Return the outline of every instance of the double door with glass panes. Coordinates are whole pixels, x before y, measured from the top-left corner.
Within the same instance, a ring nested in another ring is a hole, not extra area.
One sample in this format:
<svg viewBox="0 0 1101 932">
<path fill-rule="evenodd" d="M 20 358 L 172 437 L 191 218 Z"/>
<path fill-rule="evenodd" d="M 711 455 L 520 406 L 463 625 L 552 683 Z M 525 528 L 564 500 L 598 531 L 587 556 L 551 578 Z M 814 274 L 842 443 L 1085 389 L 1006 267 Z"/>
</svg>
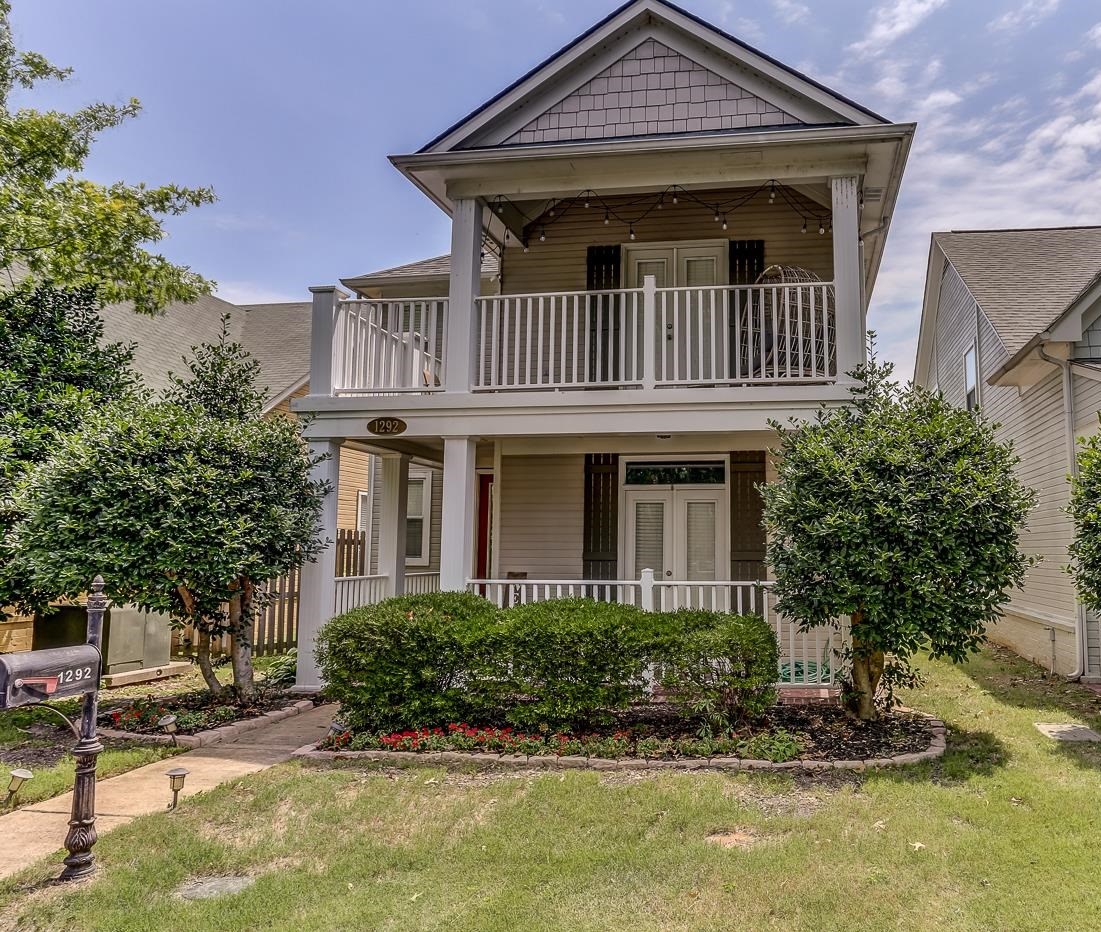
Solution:
<svg viewBox="0 0 1101 932">
<path fill-rule="evenodd" d="M 727 515 L 728 503 L 725 479 L 725 464 L 717 462 L 696 467 L 675 464 L 629 465 L 627 469 L 628 482 L 635 477 L 636 485 L 627 485 L 624 492 L 625 520 L 625 567 L 628 578 L 637 579 L 643 569 L 653 569 L 656 580 L 703 581 L 727 579 L 729 574 Z M 673 479 L 671 483 L 649 484 L 651 479 Z M 704 478 L 705 482 L 678 482 L 679 477 L 688 480 Z"/>
</svg>

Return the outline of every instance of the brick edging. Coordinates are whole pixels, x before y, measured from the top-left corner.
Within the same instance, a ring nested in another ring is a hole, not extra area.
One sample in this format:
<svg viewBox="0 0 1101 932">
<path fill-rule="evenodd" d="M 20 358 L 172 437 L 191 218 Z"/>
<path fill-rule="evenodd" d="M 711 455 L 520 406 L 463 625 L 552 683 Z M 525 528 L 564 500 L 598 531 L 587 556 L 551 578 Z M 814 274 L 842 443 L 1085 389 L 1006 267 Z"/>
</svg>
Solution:
<svg viewBox="0 0 1101 932">
<path fill-rule="evenodd" d="M 914 764 L 940 758 L 946 751 L 946 727 L 942 721 L 930 718 L 929 727 L 932 738 L 929 748 L 923 751 L 876 759 L 835 761 L 801 760 L 776 763 L 770 761 L 724 757 L 666 760 L 631 758 L 609 759 L 574 756 L 531 755 L 459 752 L 411 752 L 376 750 L 356 751 L 322 751 L 315 744 L 303 746 L 292 754 L 297 758 L 320 761 L 349 760 L 367 760 L 396 763 L 455 764 L 493 765 L 514 768 L 555 769 L 628 770 L 648 769 L 734 771 L 815 771 L 838 770 L 859 771 Z"/>
<path fill-rule="evenodd" d="M 189 735 L 176 734 L 174 743 L 172 736 L 164 734 L 148 734 L 124 731 L 102 726 L 98 727 L 98 734 L 107 737 L 155 745 L 176 745 L 187 748 L 207 747 L 229 740 L 233 740 L 247 733 L 300 714 L 315 707 L 314 701 L 306 699 L 296 701 L 281 709 L 269 711 L 257 716 Z"/>
</svg>

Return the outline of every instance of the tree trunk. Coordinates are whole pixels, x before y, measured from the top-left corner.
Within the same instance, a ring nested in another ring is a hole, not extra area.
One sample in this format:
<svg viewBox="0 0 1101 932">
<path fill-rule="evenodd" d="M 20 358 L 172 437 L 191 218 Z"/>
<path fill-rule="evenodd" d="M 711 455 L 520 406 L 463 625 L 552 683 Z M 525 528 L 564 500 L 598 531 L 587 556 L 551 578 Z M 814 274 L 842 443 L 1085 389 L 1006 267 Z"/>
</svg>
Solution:
<svg viewBox="0 0 1101 932">
<path fill-rule="evenodd" d="M 231 644 L 231 655 L 234 684 L 239 700 L 250 701 L 254 693 L 254 678 L 253 674 L 251 633 L 252 621 L 252 594 L 253 588 L 250 580 L 243 578 L 239 593 L 230 600 L 230 622 L 232 631 Z"/>
<path fill-rule="evenodd" d="M 884 652 L 869 646 L 861 640 L 859 628 L 862 622 L 862 612 L 855 612 L 852 617 L 852 692 L 847 701 L 848 710 L 860 720 L 871 721 L 880 717 L 875 701 L 885 664 Z"/>
<path fill-rule="evenodd" d="M 197 663 L 207 687 L 213 696 L 222 696 L 224 688 L 217 678 L 215 674 L 211 659 L 210 644 L 210 634 L 201 628 L 195 628 L 196 638 L 196 657 Z"/>
</svg>

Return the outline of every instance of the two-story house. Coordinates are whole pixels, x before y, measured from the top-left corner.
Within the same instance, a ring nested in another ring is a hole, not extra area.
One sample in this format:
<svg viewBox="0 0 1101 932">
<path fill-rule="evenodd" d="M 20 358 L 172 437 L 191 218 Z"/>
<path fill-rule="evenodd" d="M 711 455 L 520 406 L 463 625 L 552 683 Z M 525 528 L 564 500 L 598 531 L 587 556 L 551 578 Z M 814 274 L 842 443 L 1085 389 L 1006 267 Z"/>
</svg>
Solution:
<svg viewBox="0 0 1101 932">
<path fill-rule="evenodd" d="M 416 152 L 392 157 L 392 164 L 452 218 L 451 256 L 344 280 L 343 286 L 314 287 L 310 392 L 294 408 L 312 416 L 307 433 L 316 452 L 332 454 L 319 473 L 338 485 L 342 447 L 373 452 L 370 574 L 337 580 L 331 548 L 303 571 L 299 686 L 319 685 L 309 646 L 317 627 L 336 612 L 404 590 L 409 564 L 422 568 L 418 586 L 480 592 L 501 603 L 582 594 L 650 606 L 697 605 L 761 610 L 759 580 L 766 578 L 759 484 L 769 477 L 770 420 L 809 417 L 819 406 L 847 400 L 847 373 L 864 359 L 865 318 L 915 126 L 893 123 L 663 0 L 632 0 Z M 788 682 L 829 682 L 828 637 L 780 630 Z M 335 537 L 336 501 L 325 510 L 324 533 Z"/>
<path fill-rule="evenodd" d="M 916 382 L 938 391 L 960 407 L 977 408 L 997 426 L 998 438 L 1012 442 L 1020 461 L 1016 469 L 1022 482 L 1037 492 L 1037 505 L 1029 517 L 1020 545 L 1024 552 L 1039 559 L 989 632 L 990 637 L 1057 674 L 1101 683 L 1101 634 L 1098 617 L 1081 603 L 1067 569 L 1074 530 L 1067 510 L 1071 489 L 1068 479 L 1075 472 L 1077 439 L 1097 431 L 1101 400 L 1101 227 L 936 232 L 932 238 L 915 373 Z"/>
</svg>

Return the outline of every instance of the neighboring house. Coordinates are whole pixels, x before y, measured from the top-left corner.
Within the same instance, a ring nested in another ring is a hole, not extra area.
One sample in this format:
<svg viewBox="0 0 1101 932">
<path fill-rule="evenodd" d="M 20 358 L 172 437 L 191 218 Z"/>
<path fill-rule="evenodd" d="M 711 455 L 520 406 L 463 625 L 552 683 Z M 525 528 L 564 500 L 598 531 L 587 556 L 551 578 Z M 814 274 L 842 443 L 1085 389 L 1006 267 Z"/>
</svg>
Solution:
<svg viewBox="0 0 1101 932">
<path fill-rule="evenodd" d="M 1028 573 L 1024 589 L 1014 592 L 1002 619 L 989 630 L 992 639 L 1061 674 L 1101 682 L 1101 653 L 1097 617 L 1082 607 L 1067 569 L 1073 530 L 1067 511 L 1077 438 L 1096 432 L 1101 401 L 1101 226 L 1053 229 L 971 231 L 933 234 L 931 245 L 915 375 L 917 383 L 940 390 L 950 402 L 980 410 L 999 426 L 998 437 L 1012 442 L 1021 462 L 1017 470 L 1023 483 L 1037 491 L 1038 500 L 1020 544 L 1023 552 L 1042 558 Z"/>
<path fill-rule="evenodd" d="M 354 299 L 335 286 L 313 287 L 312 380 L 292 408 L 313 416 L 307 433 L 317 450 L 335 455 L 318 473 L 340 482 L 340 450 L 350 445 L 374 451 L 371 574 L 337 580 L 332 550 L 303 570 L 299 686 L 319 685 L 310 647 L 317 627 L 336 612 L 414 587 L 480 591 L 501 603 L 580 593 L 650 605 L 748 606 L 767 574 L 758 484 L 769 477 L 770 418 L 811 417 L 820 405 L 846 402 L 849 371 L 863 361 L 866 303 L 874 286 L 914 127 L 892 123 L 665 1 L 633 0 L 416 152 L 390 161 L 453 220 L 451 256 L 344 280 Z M 783 624 L 782 652 L 789 682 L 822 683 L 829 676 L 820 632 L 803 638 Z M 333 502 L 323 516 L 330 537 L 339 519 Z"/>
<path fill-rule="evenodd" d="M 192 346 L 219 340 L 223 315 L 230 314 L 230 337 L 241 344 L 260 365 L 259 383 L 267 392 L 264 415 L 291 414 L 291 400 L 309 393 L 311 312 L 308 302 L 235 305 L 213 296 L 204 296 L 189 304 L 172 304 L 157 316 L 138 315 L 125 303 L 104 308 L 105 340 L 134 344 L 134 366 L 146 386 L 160 393 L 170 384 L 169 374 L 186 372 L 185 357 L 190 357 Z M 341 450 L 341 479 L 338 491 L 338 528 L 352 530 L 365 525 L 370 454 L 350 443 Z"/>
</svg>

